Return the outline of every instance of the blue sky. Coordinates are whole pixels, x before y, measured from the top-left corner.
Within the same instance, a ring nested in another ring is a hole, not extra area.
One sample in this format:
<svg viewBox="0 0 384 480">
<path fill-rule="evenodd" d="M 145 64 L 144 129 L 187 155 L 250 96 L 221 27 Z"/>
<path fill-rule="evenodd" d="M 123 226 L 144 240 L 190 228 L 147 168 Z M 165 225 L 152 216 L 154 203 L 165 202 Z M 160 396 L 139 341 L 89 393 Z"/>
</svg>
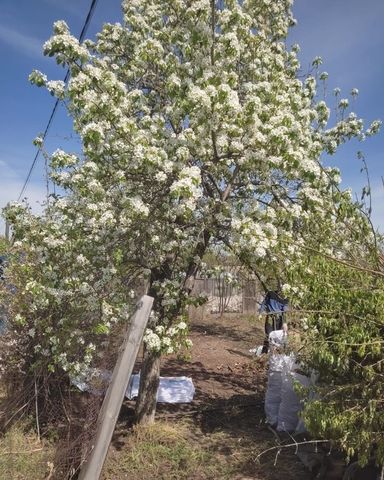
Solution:
<svg viewBox="0 0 384 480">
<path fill-rule="evenodd" d="M 0 11 L 0 53 L 2 72 L 0 78 L 1 114 L 0 145 L 0 209 L 8 201 L 17 200 L 36 151 L 32 141 L 45 127 L 55 101 L 45 90 L 30 86 L 28 76 L 33 68 L 43 71 L 50 79 L 63 79 L 65 72 L 61 67 L 57 67 L 53 59 L 42 57 L 42 44 L 50 37 L 53 22 L 58 19 L 66 20 L 72 32 L 78 36 L 90 5 L 90 0 L 1 0 Z M 342 97 L 347 97 L 352 88 L 359 88 L 359 95 L 353 108 L 367 123 L 378 118 L 384 119 L 384 64 L 383 60 L 384 40 L 384 0 L 295 0 L 294 13 L 298 23 L 289 36 L 288 44 L 298 43 L 302 46 L 300 56 L 303 73 L 307 72 L 312 59 L 319 54 L 324 60 L 321 70 L 329 73 L 327 92 L 327 103 L 332 107 L 335 103 L 332 92 L 335 87 L 341 87 Z M 343 146 L 336 156 L 325 159 L 326 164 L 336 165 L 340 168 L 344 187 L 351 187 L 358 195 L 366 180 L 360 172 L 361 164 L 356 157 L 356 152 L 362 149 L 368 162 L 372 185 L 373 211 L 372 217 L 374 224 L 384 231 L 384 189 L 381 177 L 384 173 L 384 136 L 384 132 L 362 144 L 356 142 Z M 46 144 L 49 152 L 57 148 L 73 149 L 76 141 L 72 138 L 71 125 L 64 108 L 60 106 L 50 130 Z M 92 38 L 105 22 L 121 21 L 120 0 L 99 0 L 87 36 Z M 25 195 L 36 212 L 46 193 L 44 174 L 44 159 L 40 156 Z M 4 222 L 0 220 L 0 235 L 4 230 Z"/>
</svg>

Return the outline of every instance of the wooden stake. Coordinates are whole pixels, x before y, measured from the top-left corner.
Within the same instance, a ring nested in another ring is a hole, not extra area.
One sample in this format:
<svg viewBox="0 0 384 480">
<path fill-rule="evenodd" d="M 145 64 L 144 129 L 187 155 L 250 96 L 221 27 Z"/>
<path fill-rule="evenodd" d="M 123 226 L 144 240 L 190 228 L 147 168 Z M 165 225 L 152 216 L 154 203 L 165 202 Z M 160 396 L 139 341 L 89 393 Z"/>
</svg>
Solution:
<svg viewBox="0 0 384 480">
<path fill-rule="evenodd" d="M 137 308 L 132 320 L 123 344 L 123 347 L 114 369 L 111 382 L 106 393 L 99 415 L 97 431 L 93 448 L 86 462 L 81 469 L 79 480 L 98 480 L 105 460 L 125 394 L 138 352 L 150 314 L 154 298 L 144 295 L 137 304 Z"/>
</svg>

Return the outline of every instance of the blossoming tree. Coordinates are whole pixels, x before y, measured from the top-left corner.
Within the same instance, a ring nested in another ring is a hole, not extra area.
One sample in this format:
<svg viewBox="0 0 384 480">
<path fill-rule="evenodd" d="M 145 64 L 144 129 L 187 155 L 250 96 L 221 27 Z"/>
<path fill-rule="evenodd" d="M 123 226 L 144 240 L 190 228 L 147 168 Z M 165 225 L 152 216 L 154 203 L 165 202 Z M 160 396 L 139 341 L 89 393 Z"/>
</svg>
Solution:
<svg viewBox="0 0 384 480">
<path fill-rule="evenodd" d="M 268 256 L 270 262 L 288 261 L 305 241 L 305 225 L 334 224 L 335 205 L 350 201 L 348 195 L 337 190 L 338 170 L 323 167 L 319 161 L 322 151 L 333 153 L 347 138 L 364 136 L 362 122 L 353 113 L 347 114 L 347 103 L 340 103 L 342 118 L 331 127 L 327 126 L 330 111 L 324 101 L 316 101 L 316 78 L 310 75 L 303 81 L 298 78 L 297 45 L 287 50 L 285 40 L 292 19 L 289 0 L 229 0 L 217 2 L 210 0 L 132 0 L 123 2 L 124 24 L 106 24 L 94 42 L 88 40 L 80 45 L 63 21 L 55 23 L 53 36 L 45 45 L 45 53 L 70 70 L 68 87 L 59 81 L 51 81 L 35 70 L 29 79 L 65 102 L 83 146 L 81 154 L 54 151 L 50 159 L 51 179 L 67 192 L 65 196 L 51 200 L 44 218 L 34 218 L 17 204 L 6 211 L 26 256 L 19 279 L 17 296 L 29 300 L 19 303 L 15 320 L 36 344 L 30 364 L 76 371 L 91 361 L 95 343 L 88 340 L 89 332 L 107 334 L 112 323 L 126 318 L 130 280 L 136 276 L 147 275 L 150 293 L 155 299 L 151 328 L 147 331 L 137 412 L 140 422 L 154 419 L 160 356 L 187 345 L 185 315 L 195 279 L 204 255 L 212 244 L 231 251 L 250 267 Z M 82 353 L 77 361 L 71 353 L 72 344 Z M 366 133 L 373 134 L 380 126 L 375 122 Z M 39 276 L 30 279 L 38 261 Z"/>
</svg>

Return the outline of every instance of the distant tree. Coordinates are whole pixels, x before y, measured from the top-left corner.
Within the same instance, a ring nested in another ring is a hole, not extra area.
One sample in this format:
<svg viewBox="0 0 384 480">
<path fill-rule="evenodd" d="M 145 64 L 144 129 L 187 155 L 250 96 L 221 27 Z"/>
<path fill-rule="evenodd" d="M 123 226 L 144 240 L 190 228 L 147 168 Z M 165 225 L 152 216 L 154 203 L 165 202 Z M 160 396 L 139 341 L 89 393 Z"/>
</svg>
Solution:
<svg viewBox="0 0 384 480">
<path fill-rule="evenodd" d="M 312 224 L 316 230 L 336 224 L 338 206 L 350 203 L 349 193 L 338 191 L 339 174 L 336 169 L 324 168 L 319 161 L 322 152 L 333 153 L 346 139 L 363 136 L 363 122 L 353 114 L 346 114 L 346 100 L 339 104 L 344 117 L 332 127 L 327 127 L 330 110 L 323 101 L 316 101 L 316 80 L 312 75 L 301 81 L 298 77 L 297 45 L 288 50 L 285 43 L 289 26 L 293 23 L 290 0 L 199 1 L 173 0 L 132 0 L 123 2 L 124 24 L 106 24 L 94 42 L 88 40 L 80 45 L 63 21 L 55 22 L 53 37 L 45 44 L 45 52 L 71 71 L 67 89 L 61 81 L 51 81 L 35 70 L 29 79 L 65 102 L 83 146 L 82 155 L 56 150 L 50 159 L 51 179 L 67 192 L 65 197 L 52 199 L 44 218 L 34 218 L 19 205 L 11 205 L 6 214 L 18 240 L 15 247 L 27 252 L 19 273 L 17 299 L 12 300 L 15 323 L 34 350 L 26 369 L 78 371 L 91 362 L 97 344 L 90 337 L 108 333 L 112 323 L 127 319 L 130 281 L 141 274 L 149 279 L 148 293 L 155 298 L 152 322 L 145 336 L 145 352 L 137 410 L 138 421 L 148 422 L 154 419 L 161 353 L 171 353 L 188 342 L 186 338 L 186 310 L 203 256 L 213 244 L 229 250 L 251 269 L 260 262 L 287 263 L 298 255 Z M 374 122 L 367 133 L 374 133 L 380 125 Z"/>
</svg>

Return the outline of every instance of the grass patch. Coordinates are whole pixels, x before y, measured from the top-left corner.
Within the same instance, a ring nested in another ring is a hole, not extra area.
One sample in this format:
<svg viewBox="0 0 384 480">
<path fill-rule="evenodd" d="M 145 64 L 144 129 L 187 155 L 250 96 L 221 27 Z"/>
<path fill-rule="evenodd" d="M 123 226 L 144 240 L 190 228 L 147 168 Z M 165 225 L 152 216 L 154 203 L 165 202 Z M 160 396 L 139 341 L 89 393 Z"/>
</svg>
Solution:
<svg viewBox="0 0 384 480">
<path fill-rule="evenodd" d="M 212 448 L 212 440 L 208 446 L 194 438 L 188 425 L 180 423 L 171 424 L 159 421 L 154 424 L 143 427 L 135 427 L 122 446 L 111 448 L 103 471 L 102 480 L 126 479 L 131 480 L 185 480 L 196 479 L 203 480 L 230 479 L 232 472 L 230 465 L 226 462 L 224 457 L 220 459 L 215 448 Z"/>
<path fill-rule="evenodd" d="M 14 426 L 0 438 L 0 479 L 25 480 L 40 480 L 45 479 L 50 472 L 50 467 L 53 456 L 53 450 L 48 443 L 39 441 L 36 435 L 33 431 L 27 429 L 26 425 L 18 425 Z"/>
<path fill-rule="evenodd" d="M 277 457 L 277 450 L 264 455 L 257 461 L 258 454 L 276 445 L 276 438 L 265 425 L 261 409 L 234 406 L 210 411 L 193 418 L 175 419 L 167 421 L 158 419 L 153 425 L 128 430 L 123 421 L 117 428 L 110 448 L 101 479 L 106 480 L 241 480 L 249 479 L 258 480 L 309 480 L 308 472 L 294 453 L 295 449 L 283 449 Z"/>
</svg>

